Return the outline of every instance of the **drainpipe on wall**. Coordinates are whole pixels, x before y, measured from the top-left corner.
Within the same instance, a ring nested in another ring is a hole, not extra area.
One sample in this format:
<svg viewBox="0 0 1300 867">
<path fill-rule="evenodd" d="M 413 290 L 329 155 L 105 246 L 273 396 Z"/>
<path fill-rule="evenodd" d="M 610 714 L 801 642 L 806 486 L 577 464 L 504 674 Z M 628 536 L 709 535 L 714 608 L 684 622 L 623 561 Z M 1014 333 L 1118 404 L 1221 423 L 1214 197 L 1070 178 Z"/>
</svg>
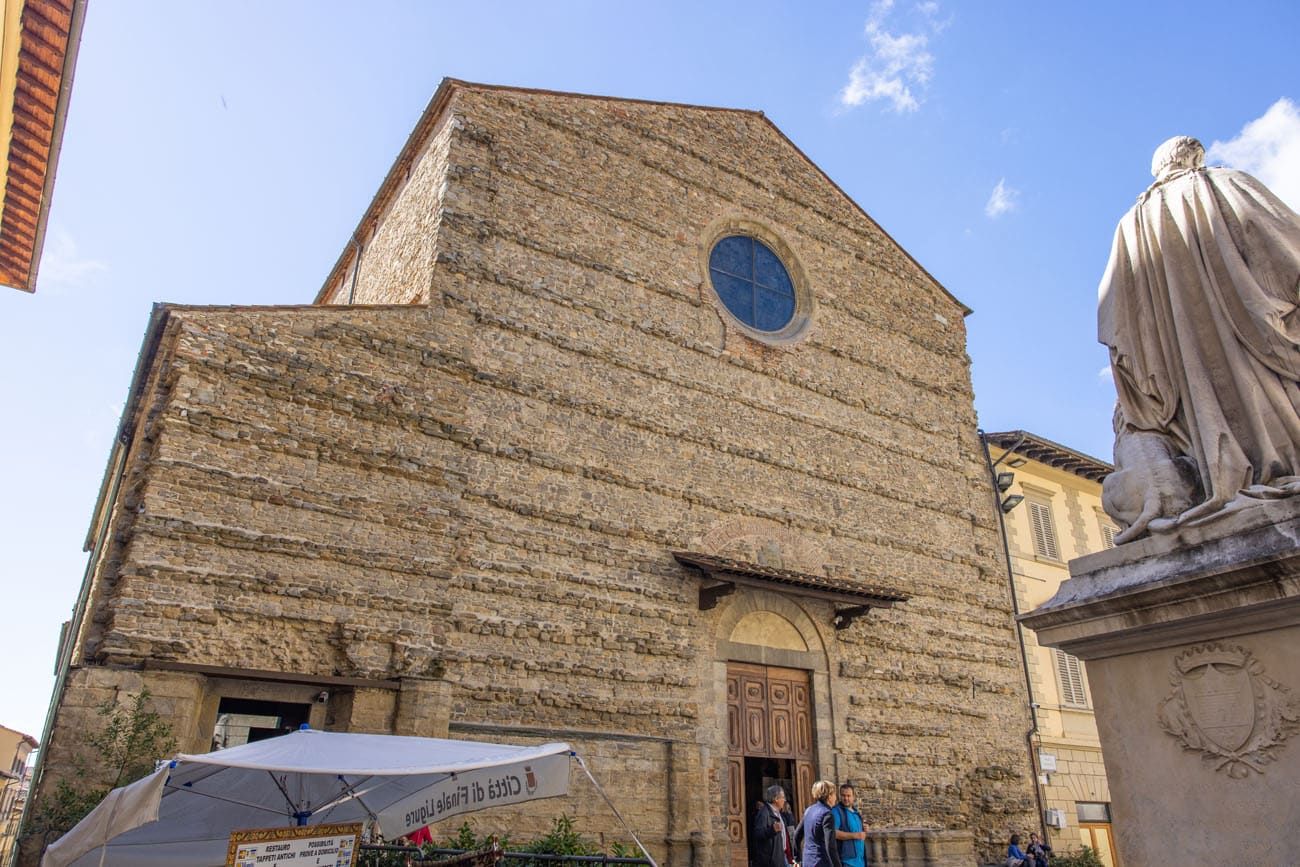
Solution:
<svg viewBox="0 0 1300 867">
<path fill-rule="evenodd" d="M 1038 768 L 1034 745 L 1034 740 L 1038 733 L 1037 708 L 1028 663 L 1022 626 L 1016 620 L 1015 629 L 1029 701 L 1031 725 L 1025 736 L 1037 809 L 1037 821 L 1041 840 L 1049 840 L 1045 823 L 1044 802 L 1038 774 Z M 1020 614 L 1016 590 L 1014 574 L 1005 524 L 1005 516 L 1001 504 L 1001 493 L 997 486 L 996 465 L 1016 450 L 1025 439 L 1023 435 L 994 462 L 991 457 L 988 441 L 982 428 L 978 433 L 983 450 L 992 490 L 1007 571 L 1014 618 Z"/>
</svg>

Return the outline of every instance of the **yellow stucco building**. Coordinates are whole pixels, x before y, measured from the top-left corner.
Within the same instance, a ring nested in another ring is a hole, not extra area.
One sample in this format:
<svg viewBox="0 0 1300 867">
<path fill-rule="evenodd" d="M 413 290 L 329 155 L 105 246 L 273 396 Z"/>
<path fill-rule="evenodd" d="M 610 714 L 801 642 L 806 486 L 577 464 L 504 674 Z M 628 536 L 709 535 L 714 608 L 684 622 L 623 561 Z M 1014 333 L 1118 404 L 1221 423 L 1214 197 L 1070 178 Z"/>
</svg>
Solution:
<svg viewBox="0 0 1300 867">
<path fill-rule="evenodd" d="M 1018 612 L 1030 611 L 1049 600 L 1069 575 L 1067 561 L 1112 546 L 1116 527 L 1101 508 L 1101 480 L 1113 469 L 1109 464 L 1023 430 L 984 434 L 994 478 L 1003 504 L 1003 520 Z M 1035 760 L 1043 820 L 1051 845 L 1059 852 L 1085 845 L 1095 849 L 1107 867 L 1118 866 L 1111 830 L 1110 796 L 1084 663 L 1068 653 L 1039 645 L 1032 630 L 1020 629 L 1034 721 L 1029 747 Z"/>
<path fill-rule="evenodd" d="M 37 746 L 37 741 L 29 735 L 0 725 L 0 864 L 7 864 L 16 839 L 19 820 L 25 803 L 28 776 L 27 765 L 30 754 Z"/>
</svg>

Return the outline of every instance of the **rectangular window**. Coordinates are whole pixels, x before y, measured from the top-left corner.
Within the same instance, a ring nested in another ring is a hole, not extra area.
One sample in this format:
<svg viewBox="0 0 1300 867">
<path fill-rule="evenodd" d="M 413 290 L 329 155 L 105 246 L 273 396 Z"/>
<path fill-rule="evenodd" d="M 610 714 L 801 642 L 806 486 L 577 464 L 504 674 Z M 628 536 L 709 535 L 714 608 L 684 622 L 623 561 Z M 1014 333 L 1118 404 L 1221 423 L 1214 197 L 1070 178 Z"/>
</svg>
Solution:
<svg viewBox="0 0 1300 867">
<path fill-rule="evenodd" d="M 1076 803 L 1077 811 L 1077 818 L 1080 823 L 1107 823 L 1111 822 L 1109 803 L 1089 803 L 1080 802 Z"/>
<path fill-rule="evenodd" d="M 1087 698 L 1084 686 L 1082 663 L 1078 658 L 1056 648 L 1054 651 L 1061 692 L 1062 703 L 1072 705 L 1087 706 Z"/>
<path fill-rule="evenodd" d="M 1050 504 L 1030 500 L 1025 502 L 1029 508 L 1029 512 L 1035 555 L 1059 561 L 1060 557 Z"/>
<path fill-rule="evenodd" d="M 1100 527 L 1104 549 L 1110 549 L 1115 547 L 1114 537 L 1118 531 L 1114 526 L 1102 521 Z"/>
</svg>

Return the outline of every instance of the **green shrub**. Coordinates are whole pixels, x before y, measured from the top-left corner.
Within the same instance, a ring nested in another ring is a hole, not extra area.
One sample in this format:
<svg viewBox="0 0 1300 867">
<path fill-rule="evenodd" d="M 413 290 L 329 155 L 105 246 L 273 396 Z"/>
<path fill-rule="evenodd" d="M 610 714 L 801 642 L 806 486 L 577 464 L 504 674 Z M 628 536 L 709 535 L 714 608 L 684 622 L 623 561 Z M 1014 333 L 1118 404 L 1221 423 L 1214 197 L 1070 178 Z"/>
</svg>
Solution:
<svg viewBox="0 0 1300 867">
<path fill-rule="evenodd" d="M 490 834 L 480 837 L 476 836 L 471 826 L 467 822 L 462 824 L 455 834 L 436 844 L 436 848 L 453 849 L 472 851 L 489 848 L 495 839 L 503 849 L 507 848 L 508 837 L 496 837 Z"/>
<path fill-rule="evenodd" d="M 1095 850 L 1085 846 L 1079 850 L 1052 856 L 1050 861 L 1051 867 L 1105 867 Z"/>
<path fill-rule="evenodd" d="M 80 758 L 74 760 L 72 770 L 57 781 L 52 790 L 45 793 L 23 829 L 23 837 L 36 837 L 46 846 L 68 831 L 90 812 L 114 788 L 125 786 L 153 772 L 157 760 L 171 756 L 177 747 L 169 726 L 158 713 L 145 709 L 151 693 L 146 689 L 121 705 L 112 697 L 97 707 L 100 725 L 86 735 L 85 740 L 91 751 L 92 760 L 89 764 Z"/>
<path fill-rule="evenodd" d="M 521 846 L 511 846 L 509 851 L 525 853 L 584 856 L 601 854 L 600 849 L 593 843 L 582 837 L 574 828 L 573 819 L 563 814 L 554 820 L 551 831 L 543 837 Z M 551 867 L 557 862 L 516 858 L 503 859 L 502 867 Z"/>
<path fill-rule="evenodd" d="M 474 851 L 486 849 L 495 841 L 504 850 L 516 853 L 583 856 L 602 854 L 600 848 L 593 842 L 580 835 L 575 829 L 573 819 L 563 814 L 554 820 L 551 830 L 544 836 L 526 843 L 514 844 L 508 838 L 487 834 L 481 837 L 477 835 L 468 823 L 462 824 L 455 833 L 439 842 L 422 847 L 422 860 L 413 863 L 425 863 L 447 857 L 434 854 L 433 849 L 452 849 Z M 359 854 L 358 867 L 406 867 L 414 853 L 363 851 Z M 504 858 L 500 867 L 562 867 L 562 863 L 521 857 Z M 611 855 L 618 857 L 634 856 L 625 845 L 615 842 L 611 847 Z"/>
</svg>

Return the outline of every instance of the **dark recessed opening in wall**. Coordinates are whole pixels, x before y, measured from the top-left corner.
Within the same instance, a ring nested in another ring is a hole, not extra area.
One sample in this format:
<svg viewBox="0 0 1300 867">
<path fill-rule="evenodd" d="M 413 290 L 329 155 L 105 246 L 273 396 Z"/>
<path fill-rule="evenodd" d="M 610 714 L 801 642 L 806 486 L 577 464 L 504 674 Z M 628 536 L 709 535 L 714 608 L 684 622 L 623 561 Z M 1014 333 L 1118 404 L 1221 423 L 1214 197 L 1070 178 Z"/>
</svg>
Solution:
<svg viewBox="0 0 1300 867">
<path fill-rule="evenodd" d="M 792 759 L 757 757 L 745 757 L 744 762 L 745 788 L 748 828 L 748 839 L 752 841 L 754 837 L 753 819 L 768 787 L 772 785 L 779 785 L 784 789 L 787 799 L 787 807 L 797 818 L 800 814 L 795 811 L 794 778 L 794 763 Z"/>
<path fill-rule="evenodd" d="M 308 721 L 311 706 L 307 704 L 223 697 L 219 703 L 216 723 L 213 734 L 212 749 L 221 749 L 266 739 L 294 731 Z"/>
</svg>

